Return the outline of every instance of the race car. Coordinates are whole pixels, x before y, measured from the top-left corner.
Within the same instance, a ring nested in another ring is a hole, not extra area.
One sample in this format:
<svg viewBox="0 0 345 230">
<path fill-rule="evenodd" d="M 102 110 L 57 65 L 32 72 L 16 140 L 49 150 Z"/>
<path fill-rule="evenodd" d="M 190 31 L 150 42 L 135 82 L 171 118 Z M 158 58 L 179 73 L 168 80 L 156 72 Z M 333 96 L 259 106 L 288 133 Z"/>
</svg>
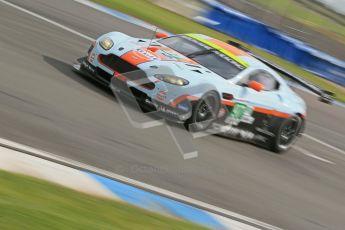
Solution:
<svg viewBox="0 0 345 230">
<path fill-rule="evenodd" d="M 114 91 L 122 93 L 135 98 L 142 108 L 146 111 L 158 111 L 160 115 L 167 119 L 184 123 L 187 129 L 196 132 L 211 130 L 215 133 L 244 140 L 264 146 L 277 153 L 283 152 L 289 149 L 304 130 L 306 115 L 306 104 L 289 86 L 273 67 L 232 43 L 228 43 L 200 34 L 185 34 L 169 36 L 161 32 L 156 33 L 156 38 L 152 39 L 135 38 L 119 32 L 110 32 L 99 37 L 91 46 L 86 57 L 79 58 L 74 68 L 80 72 L 108 86 Z"/>
</svg>

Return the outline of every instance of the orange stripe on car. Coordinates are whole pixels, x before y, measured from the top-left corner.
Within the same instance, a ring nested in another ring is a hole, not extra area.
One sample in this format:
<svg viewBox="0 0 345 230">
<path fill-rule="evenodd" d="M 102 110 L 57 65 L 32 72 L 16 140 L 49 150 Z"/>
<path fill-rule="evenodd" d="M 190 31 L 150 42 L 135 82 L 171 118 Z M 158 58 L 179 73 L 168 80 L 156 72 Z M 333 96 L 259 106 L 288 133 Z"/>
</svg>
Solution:
<svg viewBox="0 0 345 230">
<path fill-rule="evenodd" d="M 251 56 L 248 53 L 238 48 L 228 44 L 222 41 L 212 38 L 208 39 L 208 41 L 209 41 L 220 47 L 237 56 Z"/>
<path fill-rule="evenodd" d="M 274 110 L 265 109 L 265 108 L 254 107 L 254 111 L 256 112 L 265 114 L 270 115 L 281 118 L 289 118 L 291 115 L 287 113 L 282 112 Z"/>
<path fill-rule="evenodd" d="M 222 100 L 222 104 L 225 105 L 229 106 L 233 106 L 236 104 L 234 102 L 230 101 Z"/>
<path fill-rule="evenodd" d="M 133 65 L 139 65 L 139 64 L 147 62 L 152 60 L 151 58 L 139 52 L 135 51 L 130 51 L 121 56 L 122 59 L 128 62 Z M 147 50 L 146 52 L 153 52 L 148 50 Z"/>
<path fill-rule="evenodd" d="M 258 107 L 254 107 L 253 111 L 255 112 L 269 115 L 281 118 L 289 118 L 291 115 L 287 113 L 282 112 L 274 110 L 267 109 Z M 222 104 L 227 106 L 231 106 L 231 107 L 235 106 L 235 102 L 230 101 L 222 100 Z"/>
<path fill-rule="evenodd" d="M 188 95 L 184 95 L 180 96 L 175 99 L 171 102 L 170 103 L 169 105 L 172 107 L 175 107 L 180 103 L 186 100 L 195 101 L 199 99 L 199 97 Z"/>
</svg>

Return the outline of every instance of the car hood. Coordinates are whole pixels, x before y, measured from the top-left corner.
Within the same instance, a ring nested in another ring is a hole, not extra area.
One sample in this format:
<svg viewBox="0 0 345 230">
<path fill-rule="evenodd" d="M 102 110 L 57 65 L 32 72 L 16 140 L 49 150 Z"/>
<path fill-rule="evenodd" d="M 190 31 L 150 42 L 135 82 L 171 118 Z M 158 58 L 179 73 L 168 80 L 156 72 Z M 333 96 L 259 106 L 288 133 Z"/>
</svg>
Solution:
<svg viewBox="0 0 345 230">
<path fill-rule="evenodd" d="M 189 80 L 193 80 L 197 83 L 200 81 L 225 81 L 225 79 L 203 66 L 193 60 L 174 50 L 168 47 L 162 45 L 154 41 L 152 42 L 142 40 L 141 45 L 138 41 L 134 40 L 130 42 L 130 48 L 124 52 L 119 56 L 124 60 L 144 70 L 150 74 L 155 73 L 168 73 L 185 78 Z M 127 48 L 129 43 L 127 40 Z"/>
<path fill-rule="evenodd" d="M 121 58 L 125 59 L 127 61 L 131 62 L 131 64 L 137 65 L 148 62 L 160 60 L 158 61 L 171 61 L 191 64 L 198 65 L 195 61 L 170 48 L 166 47 L 152 46 L 148 46 L 150 47 L 142 47 L 133 49 L 121 56 Z"/>
</svg>

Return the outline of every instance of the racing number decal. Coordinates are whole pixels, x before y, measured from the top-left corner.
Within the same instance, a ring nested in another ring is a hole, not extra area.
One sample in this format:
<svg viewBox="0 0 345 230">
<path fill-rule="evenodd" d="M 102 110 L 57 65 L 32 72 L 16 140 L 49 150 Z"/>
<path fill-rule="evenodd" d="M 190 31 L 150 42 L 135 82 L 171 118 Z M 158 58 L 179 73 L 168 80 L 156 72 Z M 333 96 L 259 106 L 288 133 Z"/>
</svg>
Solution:
<svg viewBox="0 0 345 230">
<path fill-rule="evenodd" d="M 227 118 L 225 122 L 233 125 L 237 125 L 241 122 L 243 122 L 251 124 L 254 122 L 254 118 L 251 116 L 253 112 L 253 109 L 249 106 L 245 104 L 241 103 L 235 103 L 235 105 L 231 111 L 230 110 L 229 115 Z"/>
<path fill-rule="evenodd" d="M 234 107 L 230 113 L 229 116 L 234 119 L 237 120 L 241 120 L 248 108 L 249 107 L 245 104 L 240 103 L 236 103 Z"/>
</svg>

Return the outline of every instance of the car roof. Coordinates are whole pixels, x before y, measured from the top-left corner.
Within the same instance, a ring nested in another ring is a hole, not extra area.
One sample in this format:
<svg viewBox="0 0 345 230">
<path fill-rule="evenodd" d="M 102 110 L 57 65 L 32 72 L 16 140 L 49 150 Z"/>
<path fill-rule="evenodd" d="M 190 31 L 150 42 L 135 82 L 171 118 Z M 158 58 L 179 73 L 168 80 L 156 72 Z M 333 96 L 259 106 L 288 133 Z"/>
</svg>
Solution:
<svg viewBox="0 0 345 230">
<path fill-rule="evenodd" d="M 199 34 L 186 34 L 186 36 L 188 36 L 197 40 L 209 46 L 218 50 L 246 67 L 262 68 L 263 69 L 270 70 L 270 68 L 266 65 L 257 59 L 252 56 L 247 52 L 220 40 L 205 35 Z"/>
</svg>

